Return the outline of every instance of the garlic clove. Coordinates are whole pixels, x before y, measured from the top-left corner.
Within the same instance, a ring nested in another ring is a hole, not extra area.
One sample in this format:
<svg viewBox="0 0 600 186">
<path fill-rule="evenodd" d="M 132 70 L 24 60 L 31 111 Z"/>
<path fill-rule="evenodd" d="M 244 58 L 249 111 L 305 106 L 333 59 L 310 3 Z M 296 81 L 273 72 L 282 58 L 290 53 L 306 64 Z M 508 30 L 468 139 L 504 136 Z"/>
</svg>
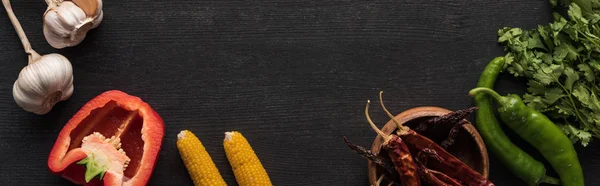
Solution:
<svg viewBox="0 0 600 186">
<path fill-rule="evenodd" d="M 44 35 L 48 43 L 53 47 L 59 49 L 67 47 L 69 47 L 77 45 L 83 41 L 86 36 L 88 29 L 89 31 L 92 27 L 92 23 L 91 22 L 84 25 L 83 26 L 83 27 L 78 29 L 78 31 L 73 32 L 72 35 L 69 35 L 65 37 L 52 31 L 53 30 L 45 25 L 44 24 L 43 31 Z"/>
<path fill-rule="evenodd" d="M 72 0 L 72 2 L 85 12 L 87 16 L 92 17 L 96 17 L 101 9 L 101 3 L 103 3 L 99 0 Z"/>
<path fill-rule="evenodd" d="M 53 47 L 58 49 L 77 45 L 82 42 L 88 32 L 92 27 L 93 18 L 89 18 L 84 11 L 72 2 L 70 1 L 64 1 L 58 6 L 48 8 L 44 15 L 44 35 L 49 44 Z"/>
<path fill-rule="evenodd" d="M 87 17 L 84 11 L 77 6 L 73 3 L 69 1 L 65 1 L 56 7 L 50 8 L 46 11 L 44 17 L 44 21 L 54 28 L 69 31 L 73 30 L 76 26 L 85 21 Z"/>
<path fill-rule="evenodd" d="M 97 5 L 97 9 L 94 15 L 92 16 L 93 20 L 92 22 L 93 24 L 91 28 L 92 29 L 93 29 L 99 26 L 103 19 L 103 9 L 102 11 L 103 5 L 103 1 L 101 0 L 91 0 L 92 1 L 96 1 Z"/>
<path fill-rule="evenodd" d="M 60 35 L 54 32 L 53 33 L 49 27 L 44 24 L 43 29 L 43 31 L 45 38 L 50 45 L 55 48 L 59 49 L 63 48 L 68 47 L 70 43 L 69 38 L 63 37 Z"/>
<path fill-rule="evenodd" d="M 47 114 L 57 102 L 68 99 L 73 94 L 73 83 L 72 66 L 68 59 L 59 54 L 49 54 L 41 56 L 41 57 L 21 70 L 18 78 L 13 85 L 13 97 L 17 104 L 25 110 L 31 112 L 38 114 Z"/>
<path fill-rule="evenodd" d="M 99 16 L 101 14 L 103 6 L 103 1 L 101 0 L 97 0 L 98 7 L 97 9 L 96 16 Z"/>
<path fill-rule="evenodd" d="M 99 15 L 93 20 L 93 22 L 92 29 L 93 29 L 99 26 L 103 19 L 103 11 L 100 11 Z"/>
</svg>

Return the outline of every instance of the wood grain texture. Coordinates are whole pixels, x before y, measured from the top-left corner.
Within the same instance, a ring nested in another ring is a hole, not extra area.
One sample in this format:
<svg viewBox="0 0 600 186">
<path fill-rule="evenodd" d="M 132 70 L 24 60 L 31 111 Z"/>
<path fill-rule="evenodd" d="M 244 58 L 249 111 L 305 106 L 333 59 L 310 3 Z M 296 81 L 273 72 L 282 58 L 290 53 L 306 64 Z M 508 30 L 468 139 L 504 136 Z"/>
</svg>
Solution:
<svg viewBox="0 0 600 186">
<path fill-rule="evenodd" d="M 4 10 L 0 10 L 0 147 L 0 185 L 69 185 L 68 181 L 50 174 L 46 167 L 47 156 L 62 126 L 86 101 L 108 89 L 118 89 L 140 97 L 153 106 L 166 122 L 166 137 L 150 185 L 192 185 L 175 146 L 176 134 L 183 129 L 190 129 L 201 139 L 227 182 L 235 186 L 233 174 L 226 160 L 222 145 L 223 131 L 239 130 L 247 137 L 276 185 L 367 185 L 367 162 L 356 155 L 343 144 L 342 135 L 359 145 L 368 146 L 375 136 L 364 119 L 363 110 L 366 99 L 376 99 L 379 90 L 386 90 L 386 106 L 395 113 L 417 106 L 432 105 L 455 110 L 472 106 L 472 100 L 466 93 L 475 86 L 479 75 L 489 60 L 504 53 L 496 41 L 496 30 L 507 25 L 534 28 L 551 20 L 551 9 L 546 0 L 511 0 L 493 1 L 471 0 L 263 0 L 259 1 L 225 0 L 136 0 L 104 2 L 104 20 L 100 27 L 91 31 L 83 42 L 76 47 L 59 50 L 52 49 L 45 41 L 42 32 L 42 15 L 46 7 L 42 0 L 13 0 L 13 7 L 35 49 L 42 54 L 60 52 L 73 62 L 75 91 L 69 100 L 59 104 L 47 115 L 39 116 L 22 111 L 13 101 L 11 90 L 19 71 L 26 63 L 26 56 Z M 600 178 L 592 175 L 600 170 L 600 142 L 594 142 L 587 148 L 577 147 L 588 185 L 600 185 Z M 490 160 L 490 178 L 498 185 L 523 185 L 491 155 Z M 523 82 L 505 75 L 498 83 L 500 93 L 523 92 Z M 509 136 L 539 159 L 543 159 L 513 133 Z M 387 117 L 381 112 L 373 112 L 374 121 L 383 125 Z"/>
</svg>

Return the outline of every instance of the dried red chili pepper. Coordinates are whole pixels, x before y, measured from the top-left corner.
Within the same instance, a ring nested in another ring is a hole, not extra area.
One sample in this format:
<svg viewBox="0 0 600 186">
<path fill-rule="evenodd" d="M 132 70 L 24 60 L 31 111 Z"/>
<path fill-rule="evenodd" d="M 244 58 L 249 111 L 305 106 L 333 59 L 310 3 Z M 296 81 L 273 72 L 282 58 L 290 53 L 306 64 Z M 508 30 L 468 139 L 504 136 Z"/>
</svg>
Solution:
<svg viewBox="0 0 600 186">
<path fill-rule="evenodd" d="M 456 138 L 459 131 L 462 127 L 464 125 L 468 123 L 469 122 L 463 121 L 461 121 L 451 129 L 448 135 L 447 139 L 446 139 L 442 142 L 440 146 L 445 149 L 447 149 L 450 145 L 454 144 Z"/>
<path fill-rule="evenodd" d="M 453 126 L 459 123 L 465 119 L 472 113 L 479 108 L 477 107 L 470 107 L 472 108 L 463 109 L 455 111 L 445 114 L 441 116 L 431 118 L 424 122 L 419 124 L 414 130 L 418 132 L 421 132 L 425 130 L 430 126 L 436 127 L 437 126 Z"/>
<path fill-rule="evenodd" d="M 145 185 L 149 180 L 161 146 L 164 134 L 164 124 L 162 119 L 149 105 L 138 98 L 119 91 L 114 90 L 103 93 L 86 103 L 68 122 L 62 129 L 48 158 L 48 166 L 51 172 L 60 175 L 76 184 L 113 186 L 120 185 Z M 102 179 L 91 179 L 98 176 Z M 85 166 L 77 164 L 85 164 Z"/>
<path fill-rule="evenodd" d="M 348 140 L 344 136 L 344 141 L 349 147 L 351 149 L 357 153 L 361 156 L 373 162 L 386 170 L 386 174 L 389 175 L 389 179 L 394 180 L 398 180 L 398 172 L 397 172 L 393 163 L 388 157 L 375 155 L 369 150 L 361 146 L 348 142 Z"/>
<path fill-rule="evenodd" d="M 461 186 L 462 184 L 457 180 L 450 177 L 445 174 L 438 171 L 432 170 L 424 166 L 428 161 L 427 157 L 431 157 L 437 161 L 443 161 L 437 154 L 436 152 L 430 149 L 422 149 L 417 155 L 415 159 L 417 163 L 420 173 L 422 179 L 426 182 L 433 185 L 440 186 Z"/>
<path fill-rule="evenodd" d="M 400 178 L 402 186 L 421 186 L 420 181 L 417 170 L 417 167 L 407 146 L 399 136 L 394 135 L 390 135 L 390 139 L 387 144 L 384 142 L 385 149 L 392 162 L 396 165 L 396 170 L 400 173 Z"/>
<path fill-rule="evenodd" d="M 432 185 L 439 186 L 462 186 L 462 184 L 456 180 L 452 178 L 441 172 L 429 169 L 424 166 L 418 163 L 418 167 L 420 171 L 421 179 L 425 182 Z"/>
<path fill-rule="evenodd" d="M 461 186 L 460 182 L 452 178 L 441 172 L 429 169 L 422 165 L 423 163 L 427 161 L 426 156 L 431 156 L 435 158 L 437 154 L 433 150 L 425 149 L 420 152 L 414 160 L 416 160 L 418 171 L 422 181 L 428 183 L 432 185 L 441 186 Z M 386 171 L 385 175 L 392 181 L 399 181 L 397 177 L 398 173 L 395 169 L 393 164 L 390 159 L 386 156 L 379 156 L 374 154 L 369 150 L 365 148 L 355 144 L 349 143 L 345 137 L 344 138 L 345 142 L 352 150 L 356 152 L 361 156 L 367 159 L 372 161 L 379 166 L 385 169 Z"/>
<path fill-rule="evenodd" d="M 386 135 L 380 130 L 379 130 L 371 120 L 368 113 L 369 101 L 366 106 L 365 113 L 368 121 L 372 128 L 384 139 L 383 143 L 383 147 L 386 151 L 391 160 L 394 164 L 396 169 L 399 174 L 401 183 L 402 186 L 421 186 L 420 179 L 417 171 L 417 167 L 407 146 L 399 136 L 395 135 Z"/>
<path fill-rule="evenodd" d="M 430 161 L 427 166 L 433 169 L 444 173 L 451 177 L 461 181 L 468 185 L 473 186 L 493 186 L 494 184 L 485 178 L 480 174 L 472 169 L 457 158 L 432 141 L 428 138 L 421 135 L 411 130 L 409 130 L 401 135 L 402 139 L 405 141 L 412 153 L 417 153 L 424 149 L 429 149 L 434 150 L 442 161 Z"/>
<path fill-rule="evenodd" d="M 429 149 L 434 150 L 442 161 L 434 161 L 428 165 L 433 169 L 442 172 L 453 178 L 471 186 L 493 186 L 494 184 L 472 169 L 457 158 L 443 149 L 443 148 L 428 138 L 419 134 L 407 127 L 402 125 L 386 108 L 383 103 L 382 97 L 382 93 L 381 91 L 379 99 L 382 108 L 385 112 L 393 121 L 397 126 L 398 130 L 397 133 L 405 142 L 405 143 L 410 149 L 411 153 L 416 154 L 420 152 L 424 149 Z M 370 121 L 370 117 L 366 119 Z"/>
</svg>

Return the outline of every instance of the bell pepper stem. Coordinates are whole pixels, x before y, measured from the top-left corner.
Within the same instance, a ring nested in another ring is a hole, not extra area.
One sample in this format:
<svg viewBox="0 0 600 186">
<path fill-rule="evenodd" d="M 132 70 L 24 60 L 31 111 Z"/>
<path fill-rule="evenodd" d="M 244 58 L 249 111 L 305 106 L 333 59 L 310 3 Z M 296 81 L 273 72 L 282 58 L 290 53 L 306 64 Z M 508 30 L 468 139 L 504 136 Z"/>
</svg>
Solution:
<svg viewBox="0 0 600 186">
<path fill-rule="evenodd" d="M 82 165 L 85 165 L 86 169 L 85 176 L 86 183 L 89 183 L 94 177 L 98 176 L 100 178 L 98 179 L 103 179 L 103 177 L 107 169 L 106 167 L 103 167 L 96 164 L 93 159 L 89 156 L 85 158 L 76 163 Z"/>
</svg>

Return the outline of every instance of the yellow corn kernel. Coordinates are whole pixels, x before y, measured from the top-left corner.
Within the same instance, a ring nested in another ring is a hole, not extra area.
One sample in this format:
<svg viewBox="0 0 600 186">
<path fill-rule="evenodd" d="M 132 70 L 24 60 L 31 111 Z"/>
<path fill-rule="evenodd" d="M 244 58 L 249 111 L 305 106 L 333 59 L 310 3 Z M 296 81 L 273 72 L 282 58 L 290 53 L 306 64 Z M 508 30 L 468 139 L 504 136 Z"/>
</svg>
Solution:
<svg viewBox="0 0 600 186">
<path fill-rule="evenodd" d="M 226 132 L 224 142 L 224 149 L 229 162 L 233 170 L 235 177 L 237 181 L 240 186 L 268 186 L 272 185 L 269 177 L 266 171 L 250 145 L 245 137 L 240 133 L 236 131 Z"/>
<path fill-rule="evenodd" d="M 187 130 L 182 130 L 177 136 L 177 147 L 180 153 L 182 159 L 187 169 L 189 174 L 193 181 L 195 186 L 225 186 L 227 185 L 221 176 L 219 171 L 216 167 L 210 156 L 199 139 L 191 132 Z"/>
</svg>

